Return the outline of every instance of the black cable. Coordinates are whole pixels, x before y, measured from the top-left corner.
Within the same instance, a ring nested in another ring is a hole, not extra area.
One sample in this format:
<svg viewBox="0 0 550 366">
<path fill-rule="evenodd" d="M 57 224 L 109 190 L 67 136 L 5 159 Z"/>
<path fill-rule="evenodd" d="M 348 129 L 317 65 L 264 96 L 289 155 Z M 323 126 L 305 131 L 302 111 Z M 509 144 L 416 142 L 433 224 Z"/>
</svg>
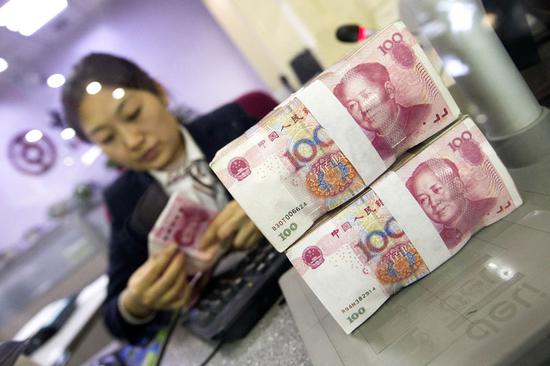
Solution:
<svg viewBox="0 0 550 366">
<path fill-rule="evenodd" d="M 216 346 L 211 352 L 207 358 L 199 365 L 201 366 L 206 366 L 214 356 L 219 350 L 223 344 L 223 341 L 220 341 Z"/>
</svg>

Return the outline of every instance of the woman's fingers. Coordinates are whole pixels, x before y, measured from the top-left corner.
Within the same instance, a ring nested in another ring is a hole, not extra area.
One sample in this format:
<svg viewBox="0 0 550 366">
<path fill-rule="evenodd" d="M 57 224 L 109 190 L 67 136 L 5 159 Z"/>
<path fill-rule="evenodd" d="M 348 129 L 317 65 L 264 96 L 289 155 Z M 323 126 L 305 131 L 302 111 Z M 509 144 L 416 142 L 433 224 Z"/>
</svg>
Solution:
<svg viewBox="0 0 550 366">
<path fill-rule="evenodd" d="M 153 258 L 145 263 L 145 268 L 142 274 L 141 283 L 144 285 L 150 285 L 155 282 L 177 253 L 179 248 L 174 244 L 169 245 L 163 251 Z"/>
<path fill-rule="evenodd" d="M 142 294 L 158 279 L 162 272 L 174 257 L 177 252 L 177 246 L 173 245 L 170 245 L 163 250 L 159 255 L 146 261 L 143 265 L 136 270 L 129 280 L 129 284 L 128 285 L 131 291 L 136 294 Z"/>
<path fill-rule="evenodd" d="M 188 303 L 192 294 L 192 292 L 193 288 L 186 283 L 186 286 L 182 288 L 180 293 L 181 295 L 172 302 L 166 305 L 165 309 L 178 309 L 182 307 Z"/>
<path fill-rule="evenodd" d="M 218 239 L 217 235 L 219 227 L 231 216 L 234 210 L 234 205 L 232 205 L 233 200 L 211 221 L 201 239 L 199 246 L 200 249 L 205 249 L 216 243 Z"/>
<path fill-rule="evenodd" d="M 184 256 L 182 253 L 178 253 L 173 259 L 157 281 L 155 281 L 147 291 L 146 294 L 146 303 L 156 303 L 158 300 L 176 281 L 179 275 L 184 272 Z"/>
<path fill-rule="evenodd" d="M 210 224 L 203 238 L 201 245 L 201 249 L 205 249 L 214 244 L 226 239 L 235 232 L 238 232 L 234 241 L 234 246 L 237 248 L 243 248 L 247 245 L 251 245 L 257 242 L 261 236 L 254 224 L 248 217 L 243 209 L 233 200 Z M 252 234 L 253 238 L 249 238 Z"/>
<path fill-rule="evenodd" d="M 175 295 L 166 305 L 164 309 L 172 309 L 175 307 L 180 307 L 184 305 L 188 300 L 193 289 L 189 282 L 189 279 L 186 275 L 186 279 L 182 285 L 178 289 Z"/>
<path fill-rule="evenodd" d="M 250 220 L 248 218 L 243 210 L 238 210 L 227 220 L 220 226 L 217 232 L 217 236 L 220 241 L 225 239 L 238 230 L 246 223 Z"/>
<path fill-rule="evenodd" d="M 163 294 L 161 296 L 157 304 L 161 308 L 170 304 L 177 300 L 181 299 L 187 284 L 187 275 L 185 272 L 181 272 L 177 279 L 169 289 Z"/>
<path fill-rule="evenodd" d="M 245 249 L 247 244 L 251 238 L 254 239 L 258 230 L 252 221 L 248 220 L 245 224 L 244 223 L 238 231 L 233 243 L 234 247 L 238 249 Z"/>
<path fill-rule="evenodd" d="M 252 247 L 256 245 L 260 242 L 263 237 L 262 233 L 258 230 L 256 232 L 249 236 L 249 237 L 245 242 L 242 248 L 243 249 L 247 249 Z"/>
<path fill-rule="evenodd" d="M 208 248 L 212 246 L 216 241 L 217 231 L 218 230 L 217 226 L 214 226 L 212 221 L 212 223 L 210 223 L 202 237 L 199 244 L 199 249 L 203 250 Z"/>
</svg>

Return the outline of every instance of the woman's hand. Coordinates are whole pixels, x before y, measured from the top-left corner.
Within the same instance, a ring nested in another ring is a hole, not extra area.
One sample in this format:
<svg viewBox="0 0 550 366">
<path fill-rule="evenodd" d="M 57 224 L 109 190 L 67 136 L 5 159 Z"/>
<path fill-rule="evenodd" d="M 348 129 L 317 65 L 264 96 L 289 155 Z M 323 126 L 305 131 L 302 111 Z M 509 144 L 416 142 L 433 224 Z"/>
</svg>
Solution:
<svg viewBox="0 0 550 366">
<path fill-rule="evenodd" d="M 122 306 L 132 315 L 138 318 L 146 318 L 158 310 L 167 310 L 180 308 L 188 301 L 191 294 L 191 289 L 187 282 L 187 275 L 184 269 L 185 259 L 184 254 L 180 252 L 175 244 L 171 244 L 162 250 L 160 254 L 149 259 L 133 273 L 129 280 L 126 288 L 122 293 Z"/>
<path fill-rule="evenodd" d="M 246 214 L 236 201 L 230 201 L 227 205 L 213 220 L 209 225 L 206 231 L 201 239 L 200 248 L 206 249 L 214 245 L 219 245 L 233 234 L 236 234 L 232 245 L 237 249 L 247 249 L 257 244 L 262 239 L 262 234 Z"/>
</svg>

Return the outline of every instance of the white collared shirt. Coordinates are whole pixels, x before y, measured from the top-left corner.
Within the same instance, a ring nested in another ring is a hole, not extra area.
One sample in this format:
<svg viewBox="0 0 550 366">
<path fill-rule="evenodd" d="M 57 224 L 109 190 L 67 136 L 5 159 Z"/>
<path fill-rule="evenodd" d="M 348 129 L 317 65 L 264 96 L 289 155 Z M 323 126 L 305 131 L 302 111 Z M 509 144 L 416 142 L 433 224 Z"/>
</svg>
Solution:
<svg viewBox="0 0 550 366">
<path fill-rule="evenodd" d="M 182 127 L 181 130 L 185 145 L 185 153 L 181 160 L 173 164 L 165 170 L 153 170 L 149 172 L 159 183 L 164 189 L 169 197 L 175 192 L 185 192 L 187 198 L 205 206 L 211 210 L 220 211 L 228 202 L 222 185 L 216 178 L 210 168 L 203 154 L 187 130 Z"/>
</svg>

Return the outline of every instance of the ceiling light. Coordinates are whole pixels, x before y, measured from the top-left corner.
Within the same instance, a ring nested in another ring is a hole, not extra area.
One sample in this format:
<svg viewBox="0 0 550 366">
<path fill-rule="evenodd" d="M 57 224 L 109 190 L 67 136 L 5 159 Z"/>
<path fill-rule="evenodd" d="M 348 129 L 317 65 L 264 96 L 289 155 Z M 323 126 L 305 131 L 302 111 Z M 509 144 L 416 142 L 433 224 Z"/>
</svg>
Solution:
<svg viewBox="0 0 550 366">
<path fill-rule="evenodd" d="M 1 72 L 5 71 L 8 67 L 8 62 L 4 59 L 0 57 L 0 72 Z"/>
<path fill-rule="evenodd" d="M 92 81 L 94 82 L 90 82 L 86 87 L 86 92 L 91 95 L 97 94 L 100 90 L 101 92 L 102 87 L 100 83 L 96 81 Z"/>
<path fill-rule="evenodd" d="M 125 90 L 122 88 L 116 88 L 112 93 L 113 98 L 119 100 L 123 98 L 125 94 Z"/>
<path fill-rule="evenodd" d="M 65 82 L 65 77 L 61 74 L 54 74 L 50 76 L 49 76 L 47 80 L 47 85 L 51 88 L 57 88 L 62 86 Z"/>
<path fill-rule="evenodd" d="M 92 165 L 97 158 L 101 155 L 101 149 L 97 146 L 93 146 L 83 154 L 82 155 L 80 159 L 82 163 L 88 166 Z"/>
<path fill-rule="evenodd" d="M 6 26 L 10 31 L 18 32 L 25 36 L 30 36 L 61 12 L 67 7 L 67 0 L 10 0 L 0 8 L 0 26 Z"/>
<path fill-rule="evenodd" d="M 38 129 L 34 129 L 29 131 L 25 134 L 25 139 L 27 142 L 32 143 L 39 141 L 43 137 L 43 133 L 39 130 Z"/>
<path fill-rule="evenodd" d="M 76 134 L 74 129 L 69 127 L 62 130 L 60 134 L 62 139 L 65 140 L 69 140 L 75 137 Z"/>
</svg>

